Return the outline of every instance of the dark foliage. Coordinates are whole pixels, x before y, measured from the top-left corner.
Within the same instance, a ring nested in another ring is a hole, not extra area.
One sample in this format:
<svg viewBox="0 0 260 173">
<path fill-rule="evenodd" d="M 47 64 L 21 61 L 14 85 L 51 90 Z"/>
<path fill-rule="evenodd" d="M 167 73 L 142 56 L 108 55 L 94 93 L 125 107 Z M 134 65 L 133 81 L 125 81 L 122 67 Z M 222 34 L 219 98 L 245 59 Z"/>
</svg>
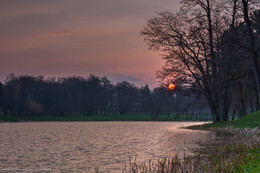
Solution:
<svg viewBox="0 0 260 173">
<path fill-rule="evenodd" d="M 259 108 L 260 92 L 259 40 L 259 12 L 256 7 L 260 5 L 258 1 L 248 1 L 244 0 L 240 1 L 234 0 L 222 1 L 208 0 L 204 1 L 192 0 L 182 0 L 179 13 L 175 13 L 168 11 L 157 13 L 156 17 L 150 18 L 141 33 L 150 49 L 164 52 L 162 57 L 166 62 L 164 67 L 157 73 L 159 78 L 163 80 L 181 81 L 181 85 L 186 86 L 189 91 L 200 97 L 204 97 L 207 101 L 209 107 L 214 121 L 228 121 L 232 106 L 233 116 L 239 108 L 240 117 Z"/>
<path fill-rule="evenodd" d="M 76 76 L 56 79 L 52 78 L 44 79 L 43 75 L 37 77 L 24 75 L 18 76 L 10 74 L 7 78 L 4 84 L 0 84 L 0 112 L 2 112 L 6 115 L 30 116 L 39 115 L 45 116 L 47 115 L 63 117 L 72 116 L 89 116 L 96 115 L 115 114 L 117 118 L 128 113 L 145 113 L 151 115 L 151 119 L 154 120 L 158 119 L 159 114 L 166 113 L 164 114 L 178 116 L 184 112 L 180 110 L 187 110 L 183 107 L 187 107 L 195 98 L 191 96 L 188 97 L 176 91 L 174 96 L 166 87 L 155 88 L 153 91 L 150 91 L 149 86 L 139 88 L 132 84 L 126 81 L 121 82 L 114 85 L 105 77 L 99 77 L 91 74 L 86 78 Z M 195 108 L 189 110 L 193 112 L 201 113 L 203 109 L 207 111 L 207 109 L 204 103 L 204 109 L 193 107 Z"/>
</svg>

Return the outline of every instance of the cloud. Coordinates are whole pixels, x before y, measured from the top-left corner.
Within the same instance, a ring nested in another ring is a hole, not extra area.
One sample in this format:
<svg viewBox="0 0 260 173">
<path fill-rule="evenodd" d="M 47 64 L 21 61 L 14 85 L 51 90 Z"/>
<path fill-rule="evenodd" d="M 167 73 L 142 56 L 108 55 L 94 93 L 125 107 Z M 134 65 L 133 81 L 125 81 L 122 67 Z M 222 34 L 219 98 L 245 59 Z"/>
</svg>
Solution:
<svg viewBox="0 0 260 173">
<path fill-rule="evenodd" d="M 60 35 L 63 34 L 61 35 L 66 34 L 70 34 L 73 32 L 69 31 L 65 30 L 66 31 L 59 31 L 49 32 L 46 34 L 55 35 Z"/>
<path fill-rule="evenodd" d="M 108 78 L 112 81 L 117 83 L 118 82 L 127 81 L 131 83 L 140 83 L 144 82 L 140 79 L 139 78 L 128 75 L 123 74 L 119 73 L 114 73 L 112 74 L 108 74 Z"/>
<path fill-rule="evenodd" d="M 8 0 L 6 1 L 0 1 L 0 62 L 0 80 L 8 74 L 13 72 L 17 74 L 46 74 L 49 76 L 66 75 L 87 75 L 90 73 L 100 74 L 109 77 L 109 74 L 115 81 L 128 80 L 134 83 L 152 82 L 155 71 L 163 65 L 158 55 L 148 50 L 140 35 L 140 31 L 145 26 L 146 20 L 156 15 L 154 11 L 175 10 L 178 8 L 179 0 L 108 0 L 100 0 L 96 1 L 90 0 L 28 0 L 24 1 L 18 0 Z"/>
</svg>

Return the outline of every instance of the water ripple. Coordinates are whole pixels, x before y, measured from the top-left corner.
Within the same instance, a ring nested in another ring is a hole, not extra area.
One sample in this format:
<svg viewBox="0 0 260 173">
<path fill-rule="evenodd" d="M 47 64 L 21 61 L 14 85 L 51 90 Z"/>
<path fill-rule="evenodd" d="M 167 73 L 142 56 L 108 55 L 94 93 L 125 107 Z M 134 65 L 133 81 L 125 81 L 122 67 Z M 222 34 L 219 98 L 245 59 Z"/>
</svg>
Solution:
<svg viewBox="0 0 260 173">
<path fill-rule="evenodd" d="M 210 136 L 209 132 L 197 131 L 178 129 L 178 127 L 187 125 L 196 124 L 184 122 L 180 123 L 174 122 L 29 122 L 25 123 L 0 123 L 0 172 L 9 172 L 5 170 L 14 170 L 13 172 L 83 172 L 94 171 L 97 166 L 105 170 L 114 170 L 111 172 L 120 172 L 124 167 L 124 163 L 131 158 L 136 158 L 140 161 L 146 161 L 152 157 L 163 157 L 172 156 L 194 145 L 194 141 L 204 139 Z"/>
</svg>

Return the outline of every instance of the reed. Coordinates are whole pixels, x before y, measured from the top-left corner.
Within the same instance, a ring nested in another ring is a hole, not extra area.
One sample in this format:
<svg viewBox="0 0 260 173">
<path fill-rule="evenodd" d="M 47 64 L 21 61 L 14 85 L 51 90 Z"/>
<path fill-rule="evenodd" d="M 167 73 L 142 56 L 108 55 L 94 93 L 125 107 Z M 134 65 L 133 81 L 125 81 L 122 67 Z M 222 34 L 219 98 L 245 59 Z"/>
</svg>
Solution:
<svg viewBox="0 0 260 173">
<path fill-rule="evenodd" d="M 192 149 L 194 154 L 187 156 L 184 153 L 184 157 L 182 158 L 177 155 L 173 157 L 161 158 L 155 158 L 149 159 L 145 162 L 137 162 L 136 158 L 132 160 L 130 158 L 126 163 L 124 169 L 122 169 L 122 173 L 198 173 L 202 172 L 209 173 L 219 172 L 223 173 L 238 172 L 248 172 L 256 170 L 256 172 L 260 170 L 260 128 L 250 129 L 233 129 L 227 128 L 225 129 L 215 129 L 217 136 L 215 140 L 205 142 L 200 140 L 198 143 L 198 147 Z"/>
</svg>

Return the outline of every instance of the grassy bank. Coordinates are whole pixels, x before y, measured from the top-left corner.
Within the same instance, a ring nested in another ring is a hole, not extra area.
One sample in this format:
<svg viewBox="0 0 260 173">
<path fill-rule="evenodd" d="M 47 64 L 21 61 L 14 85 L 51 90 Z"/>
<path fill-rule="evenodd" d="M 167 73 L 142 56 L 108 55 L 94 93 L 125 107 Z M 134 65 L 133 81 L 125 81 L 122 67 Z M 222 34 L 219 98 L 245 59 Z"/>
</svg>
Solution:
<svg viewBox="0 0 260 173">
<path fill-rule="evenodd" d="M 182 160 L 180 156 L 164 158 L 155 158 L 149 159 L 145 162 L 137 162 L 135 159 L 127 161 L 124 167 L 122 167 L 122 172 L 127 173 L 195 173 L 241 173 L 245 172 L 254 173 L 259 173 L 260 169 L 260 152 L 260 129 L 223 129 L 218 131 L 219 132 L 218 136 L 215 140 L 209 141 L 201 141 L 198 143 L 199 147 L 191 149 L 194 151 L 194 155 L 189 156 L 185 156 Z M 97 168 L 96 173 L 101 173 Z M 104 173 L 105 171 L 101 171 Z"/>
<path fill-rule="evenodd" d="M 171 158 L 151 159 L 143 163 L 138 163 L 130 161 L 127 168 L 123 169 L 125 172 L 136 173 L 149 173 L 153 172 L 164 173 L 186 172 L 191 173 L 195 172 L 218 173 L 218 172 L 225 173 L 229 173 L 233 172 L 238 173 L 244 172 L 255 173 L 260 173 L 260 127 L 259 129 L 260 121 L 260 113 L 259 111 L 234 121 L 218 123 L 213 123 L 197 126 L 188 127 L 191 129 L 211 130 L 216 132 L 216 139 L 211 141 L 203 141 L 199 142 L 198 148 L 193 149 L 195 155 L 187 156 L 180 160 L 178 156 Z"/>
<path fill-rule="evenodd" d="M 260 111 L 259 111 L 252 113 L 243 117 L 232 121 L 224 122 L 208 123 L 208 124 L 192 126 L 188 127 L 188 129 L 201 130 L 208 130 L 216 128 L 252 128 L 260 127 Z"/>
<path fill-rule="evenodd" d="M 207 150 L 208 150 L 207 154 L 209 155 L 209 162 L 215 162 L 219 161 L 219 164 L 214 165 L 215 171 L 220 172 L 216 170 L 222 170 L 223 172 L 251 172 L 256 173 L 260 172 L 260 111 L 255 112 L 243 117 L 232 121 L 224 122 L 210 123 L 202 125 L 191 126 L 187 129 L 204 130 L 212 130 L 218 133 L 234 134 L 231 138 L 220 139 L 223 140 L 219 143 L 214 142 L 213 145 L 206 146 Z M 215 154 L 212 154 L 211 151 L 214 151 Z M 230 170 L 226 169 L 228 166 Z M 248 130 L 252 128 L 254 130 Z M 224 171 L 222 167 L 225 167 Z M 229 166 L 225 164 L 231 165 Z"/>
<path fill-rule="evenodd" d="M 164 173 L 177 173 L 181 172 L 194 173 L 200 172 L 213 173 L 230 173 L 235 172 L 240 173 L 244 172 L 255 173 L 259 173 L 260 169 L 259 150 L 260 152 L 260 132 L 249 130 L 238 131 L 236 130 L 232 132 L 235 135 L 231 137 L 225 137 L 225 131 L 223 130 L 222 138 L 215 141 L 201 142 L 200 147 L 194 150 L 194 156 L 187 156 L 183 159 L 179 159 L 178 156 L 171 158 L 164 158 L 152 160 L 139 164 L 134 163 L 130 163 L 128 168 L 129 172 L 134 173 L 140 172 L 145 173 L 155 172 Z"/>
<path fill-rule="evenodd" d="M 120 116 L 116 114 L 97 115 L 89 116 L 64 116 L 66 117 L 50 116 L 41 115 L 21 116 L 11 115 L 5 116 L 0 114 L 0 121 L 9 122 L 13 122 L 34 121 L 151 121 L 150 115 L 149 114 L 139 113 L 129 113 L 131 114 L 122 115 Z M 159 118 L 155 121 L 196 121 L 196 119 L 189 116 L 183 115 L 182 115 L 178 117 L 171 115 L 172 116 L 164 115 L 159 115 Z"/>
</svg>

